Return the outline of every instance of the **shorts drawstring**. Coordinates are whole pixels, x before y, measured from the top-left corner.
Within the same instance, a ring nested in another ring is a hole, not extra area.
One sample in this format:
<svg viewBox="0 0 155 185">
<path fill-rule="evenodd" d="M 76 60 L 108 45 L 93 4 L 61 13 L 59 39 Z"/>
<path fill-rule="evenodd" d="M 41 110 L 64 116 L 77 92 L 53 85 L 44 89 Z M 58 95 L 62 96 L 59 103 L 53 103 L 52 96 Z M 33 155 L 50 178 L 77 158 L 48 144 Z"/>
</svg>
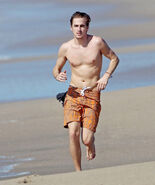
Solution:
<svg viewBox="0 0 155 185">
<path fill-rule="evenodd" d="M 90 87 L 85 87 L 81 90 L 80 91 L 80 95 L 83 96 L 85 95 L 85 92 L 86 90 L 92 88 Z"/>
</svg>

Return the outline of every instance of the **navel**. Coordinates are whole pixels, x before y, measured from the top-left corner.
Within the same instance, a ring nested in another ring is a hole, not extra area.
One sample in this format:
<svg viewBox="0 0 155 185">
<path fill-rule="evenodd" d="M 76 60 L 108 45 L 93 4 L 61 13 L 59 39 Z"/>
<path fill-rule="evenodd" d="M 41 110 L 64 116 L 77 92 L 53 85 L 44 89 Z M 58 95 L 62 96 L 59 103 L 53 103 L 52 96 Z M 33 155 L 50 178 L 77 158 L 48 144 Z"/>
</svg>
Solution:
<svg viewBox="0 0 155 185">
<path fill-rule="evenodd" d="M 82 82 L 85 82 L 85 80 L 82 80 Z"/>
</svg>

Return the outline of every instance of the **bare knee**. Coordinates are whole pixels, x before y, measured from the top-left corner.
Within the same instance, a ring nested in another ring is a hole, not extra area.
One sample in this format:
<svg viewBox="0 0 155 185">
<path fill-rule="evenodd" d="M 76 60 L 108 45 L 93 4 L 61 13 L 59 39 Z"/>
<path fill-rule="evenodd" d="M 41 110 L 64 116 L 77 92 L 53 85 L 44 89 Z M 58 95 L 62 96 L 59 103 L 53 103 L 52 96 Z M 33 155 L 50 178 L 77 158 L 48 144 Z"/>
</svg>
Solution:
<svg viewBox="0 0 155 185">
<path fill-rule="evenodd" d="M 83 137 L 82 141 L 84 145 L 89 146 L 92 144 L 93 139 L 90 137 L 85 137 L 87 136 Z"/>
<path fill-rule="evenodd" d="M 69 133 L 69 135 L 70 139 L 74 140 L 79 138 L 80 136 L 80 132 L 77 130 L 71 130 Z"/>
<path fill-rule="evenodd" d="M 78 125 L 77 127 L 75 123 L 75 125 L 71 124 L 69 126 L 69 134 L 70 140 L 74 141 L 75 140 L 79 139 L 80 137 L 80 129 Z"/>
<path fill-rule="evenodd" d="M 83 144 L 87 146 L 93 145 L 92 144 L 94 141 L 94 133 L 91 131 L 85 128 L 83 128 L 82 139 Z"/>
</svg>

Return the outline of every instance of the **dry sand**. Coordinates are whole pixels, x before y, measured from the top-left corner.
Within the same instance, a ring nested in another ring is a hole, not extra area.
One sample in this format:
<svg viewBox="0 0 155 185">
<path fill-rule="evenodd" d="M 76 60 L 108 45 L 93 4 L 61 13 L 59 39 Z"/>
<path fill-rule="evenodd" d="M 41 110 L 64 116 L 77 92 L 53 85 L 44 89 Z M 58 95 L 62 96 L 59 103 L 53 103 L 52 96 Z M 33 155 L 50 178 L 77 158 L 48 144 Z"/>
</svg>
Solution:
<svg viewBox="0 0 155 185">
<path fill-rule="evenodd" d="M 75 172 L 63 174 L 46 176 L 29 176 L 16 179 L 7 181 L 1 181 L 2 185 L 17 185 L 21 184 L 38 185 L 87 185 L 149 185 L 154 185 L 155 183 L 154 168 L 155 170 L 155 162 L 147 162 L 149 163 L 144 163 L 131 165 L 112 167 L 108 168 L 85 171 L 77 173 Z"/>
<path fill-rule="evenodd" d="M 74 171 L 73 166 L 68 147 L 68 134 L 67 130 L 63 129 L 63 109 L 60 103 L 53 99 L 48 99 L 44 100 L 37 100 L 21 102 L 0 104 L 0 137 L 1 155 L 15 156 L 18 158 L 35 158 L 35 160 L 23 163 L 15 168 L 14 172 L 29 171 L 33 174 L 45 175 L 50 174 L 68 172 Z M 155 161 L 155 127 L 154 123 L 155 117 L 154 113 L 155 101 L 155 86 L 148 87 L 109 92 L 103 93 L 101 98 L 102 110 L 96 136 L 96 146 L 97 154 L 96 159 L 88 163 L 85 158 L 85 148 L 82 146 L 83 160 L 82 158 L 83 169 L 86 170 L 98 168 L 102 168 L 99 174 L 105 173 L 104 177 L 107 173 L 105 167 L 147 162 L 151 161 Z M 123 176 L 127 175 L 128 179 L 133 174 L 132 169 L 139 171 L 142 167 L 142 172 L 146 171 L 146 175 L 152 175 L 147 171 L 147 167 L 155 169 L 154 163 L 149 163 L 145 165 L 124 167 L 124 172 Z M 113 174 L 118 180 L 120 176 L 115 175 L 119 173 L 120 168 L 115 168 L 108 168 L 108 172 L 109 174 L 111 169 L 111 176 Z M 47 182 L 46 177 L 39 177 L 41 183 L 39 184 L 35 176 L 34 184 L 38 185 L 47 184 L 43 182 Z M 72 173 L 68 176 L 62 175 L 64 179 L 70 177 L 74 177 L 74 173 Z M 58 179 L 60 178 L 52 176 L 47 178 L 47 179 L 54 178 Z M 107 184 L 113 184 L 112 181 L 107 180 Z M 89 177 L 89 172 L 85 172 Z M 110 179 L 110 174 L 106 177 Z M 129 169 L 130 174 L 126 173 Z M 81 178 L 84 176 L 82 171 Z M 12 182 L 18 182 L 16 180 Z"/>
</svg>

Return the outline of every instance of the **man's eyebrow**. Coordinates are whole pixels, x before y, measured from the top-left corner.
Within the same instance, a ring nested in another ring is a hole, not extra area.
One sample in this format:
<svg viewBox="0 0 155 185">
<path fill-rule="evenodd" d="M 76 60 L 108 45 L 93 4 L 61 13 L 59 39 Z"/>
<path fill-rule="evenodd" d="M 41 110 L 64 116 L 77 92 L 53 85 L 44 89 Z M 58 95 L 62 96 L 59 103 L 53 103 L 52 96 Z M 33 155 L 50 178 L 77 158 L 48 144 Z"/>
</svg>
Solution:
<svg viewBox="0 0 155 185">
<path fill-rule="evenodd" d="M 74 24 L 74 26 L 85 26 L 85 24 Z"/>
</svg>

